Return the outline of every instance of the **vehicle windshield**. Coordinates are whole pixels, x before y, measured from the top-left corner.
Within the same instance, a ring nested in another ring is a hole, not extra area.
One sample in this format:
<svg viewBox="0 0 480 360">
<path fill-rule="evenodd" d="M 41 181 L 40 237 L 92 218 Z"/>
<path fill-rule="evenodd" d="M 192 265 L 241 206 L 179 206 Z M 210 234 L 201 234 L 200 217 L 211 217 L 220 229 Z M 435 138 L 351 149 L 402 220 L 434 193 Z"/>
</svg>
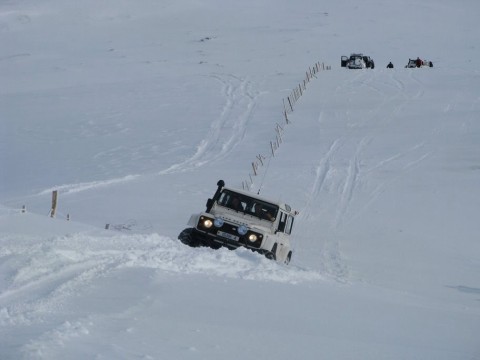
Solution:
<svg viewBox="0 0 480 360">
<path fill-rule="evenodd" d="M 217 202 L 220 205 L 239 212 L 253 216 L 263 220 L 274 221 L 280 208 L 276 205 L 241 194 L 228 190 L 224 190 L 221 194 Z"/>
</svg>

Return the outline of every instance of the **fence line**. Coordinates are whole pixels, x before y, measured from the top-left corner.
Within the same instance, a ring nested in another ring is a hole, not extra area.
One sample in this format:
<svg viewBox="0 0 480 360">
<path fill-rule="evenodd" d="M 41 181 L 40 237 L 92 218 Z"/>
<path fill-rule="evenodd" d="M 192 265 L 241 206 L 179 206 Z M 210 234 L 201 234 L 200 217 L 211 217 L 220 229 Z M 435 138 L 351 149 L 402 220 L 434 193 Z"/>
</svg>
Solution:
<svg viewBox="0 0 480 360">
<path fill-rule="evenodd" d="M 251 162 L 252 171 L 249 172 L 247 180 L 242 181 L 242 188 L 250 191 L 254 183 L 254 177 L 260 176 L 261 168 L 266 167 L 263 176 L 264 179 L 271 159 L 275 157 L 275 153 L 283 142 L 283 135 L 285 131 L 285 126 L 277 122 L 274 128 L 275 134 L 274 140 L 270 140 L 269 145 L 270 150 L 267 155 L 263 154 L 256 155 L 255 160 Z M 331 66 L 328 66 L 323 63 L 317 62 L 305 72 L 305 77 L 298 85 L 293 88 L 291 92 L 287 97 L 282 99 L 283 105 L 283 124 L 288 125 L 290 122 L 288 115 L 293 112 L 296 103 L 306 91 L 308 83 L 321 71 L 327 70 L 331 70 Z M 48 215 L 53 218 L 56 217 L 58 197 L 58 191 L 54 190 L 52 193 L 52 204 Z M 21 213 L 26 213 L 26 206 L 22 205 Z M 71 219 L 70 214 L 66 214 L 66 220 L 69 221 Z M 106 224 L 105 229 L 109 229 L 111 224 Z M 260 192 L 261 184 L 260 184 L 258 192 Z"/>
<path fill-rule="evenodd" d="M 317 62 L 305 72 L 305 77 L 298 85 L 293 88 L 291 92 L 286 98 L 282 99 L 283 105 L 283 123 L 287 126 L 290 122 L 288 115 L 294 111 L 294 108 L 297 102 L 305 92 L 308 84 L 313 79 L 317 79 L 316 75 L 320 72 L 326 70 L 331 70 L 331 66 L 328 66 L 323 63 Z M 242 181 L 242 188 L 245 190 L 251 190 L 254 183 L 254 178 L 260 174 L 262 168 L 267 164 L 267 168 L 265 169 L 264 176 L 265 177 L 271 158 L 275 158 L 275 153 L 283 142 L 283 134 L 285 130 L 284 126 L 283 126 L 277 122 L 275 128 L 275 140 L 270 140 L 270 150 L 268 155 L 258 154 L 255 159 L 251 164 L 252 170 L 249 174 L 249 179 Z M 259 193 L 263 180 L 258 191 Z"/>
</svg>

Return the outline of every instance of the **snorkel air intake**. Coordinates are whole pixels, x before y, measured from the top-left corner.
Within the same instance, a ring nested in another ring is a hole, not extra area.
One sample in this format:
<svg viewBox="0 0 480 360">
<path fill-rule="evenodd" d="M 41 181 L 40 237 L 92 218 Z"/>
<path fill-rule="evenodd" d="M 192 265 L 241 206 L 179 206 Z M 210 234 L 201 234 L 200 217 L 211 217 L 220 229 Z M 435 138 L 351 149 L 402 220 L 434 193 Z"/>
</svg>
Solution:
<svg viewBox="0 0 480 360">
<path fill-rule="evenodd" d="M 221 191 L 225 185 L 225 183 L 223 180 L 219 180 L 217 183 L 217 189 L 213 197 L 213 198 L 207 200 L 206 208 L 206 212 L 209 213 L 215 201 L 217 201 L 220 195 Z"/>
</svg>

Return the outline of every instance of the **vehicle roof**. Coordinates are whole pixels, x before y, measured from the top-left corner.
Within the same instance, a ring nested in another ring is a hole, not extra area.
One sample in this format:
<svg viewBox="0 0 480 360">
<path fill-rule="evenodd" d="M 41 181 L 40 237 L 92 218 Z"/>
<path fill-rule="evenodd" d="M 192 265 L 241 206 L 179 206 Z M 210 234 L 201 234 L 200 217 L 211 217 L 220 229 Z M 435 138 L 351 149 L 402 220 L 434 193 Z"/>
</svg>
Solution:
<svg viewBox="0 0 480 360">
<path fill-rule="evenodd" d="M 236 188 L 225 187 L 221 190 L 227 190 L 231 191 L 256 199 L 273 204 L 278 206 L 282 209 L 288 212 L 294 213 L 294 211 L 289 205 L 282 202 L 273 200 L 259 195 L 249 191 L 236 189 Z"/>
</svg>

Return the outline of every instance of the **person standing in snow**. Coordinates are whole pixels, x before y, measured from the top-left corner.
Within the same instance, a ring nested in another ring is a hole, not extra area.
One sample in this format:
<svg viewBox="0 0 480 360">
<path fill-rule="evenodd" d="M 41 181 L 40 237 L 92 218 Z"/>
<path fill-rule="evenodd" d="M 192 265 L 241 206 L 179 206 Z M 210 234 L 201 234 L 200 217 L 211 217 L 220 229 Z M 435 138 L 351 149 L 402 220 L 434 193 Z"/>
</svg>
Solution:
<svg viewBox="0 0 480 360">
<path fill-rule="evenodd" d="M 388 63 L 387 68 L 394 68 L 393 64 L 391 63 L 393 62 L 389 62 L 389 65 Z"/>
</svg>

